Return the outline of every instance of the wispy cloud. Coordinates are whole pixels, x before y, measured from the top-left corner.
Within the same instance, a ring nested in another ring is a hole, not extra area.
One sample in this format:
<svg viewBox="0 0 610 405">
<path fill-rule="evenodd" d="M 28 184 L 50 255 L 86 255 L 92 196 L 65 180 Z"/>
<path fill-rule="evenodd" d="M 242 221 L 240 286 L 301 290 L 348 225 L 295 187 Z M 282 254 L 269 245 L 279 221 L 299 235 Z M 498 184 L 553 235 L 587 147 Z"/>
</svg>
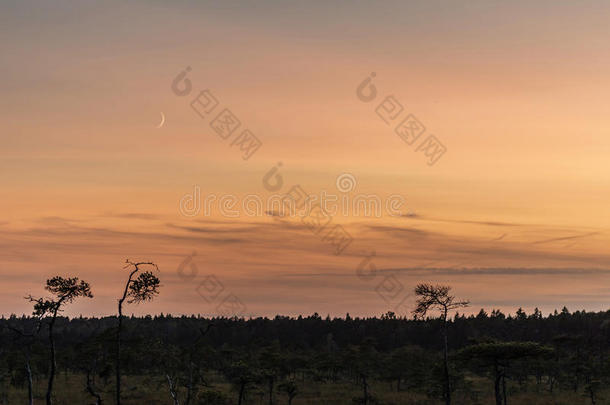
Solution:
<svg viewBox="0 0 610 405">
<path fill-rule="evenodd" d="M 537 241 L 532 242 L 532 244 L 539 244 L 555 242 L 560 241 L 570 240 L 584 238 L 591 236 L 598 235 L 601 233 L 597 232 L 591 232 L 585 234 L 560 237 L 553 238 Z"/>
<path fill-rule="evenodd" d="M 129 213 L 107 213 L 100 215 L 100 217 L 115 218 L 133 219 L 144 220 L 159 220 L 163 217 L 161 215 L 148 213 L 140 213 L 133 212 Z"/>
</svg>

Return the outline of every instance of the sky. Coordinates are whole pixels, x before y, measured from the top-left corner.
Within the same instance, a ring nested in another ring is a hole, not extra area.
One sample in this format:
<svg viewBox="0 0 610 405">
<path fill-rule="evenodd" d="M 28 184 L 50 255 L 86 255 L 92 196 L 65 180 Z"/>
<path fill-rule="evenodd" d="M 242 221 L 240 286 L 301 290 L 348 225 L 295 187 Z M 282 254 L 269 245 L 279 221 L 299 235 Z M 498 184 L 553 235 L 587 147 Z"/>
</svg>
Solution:
<svg viewBox="0 0 610 405">
<path fill-rule="evenodd" d="M 66 315 L 112 315 L 127 275 L 125 259 L 156 262 L 162 291 L 153 302 L 130 306 L 125 312 L 260 316 L 312 314 L 378 316 L 390 310 L 407 316 L 414 306 L 413 288 L 420 282 L 449 284 L 457 297 L 472 301 L 466 312 L 527 309 L 607 310 L 610 293 L 609 217 L 610 187 L 610 51 L 610 4 L 602 1 L 513 1 L 255 2 L 235 1 L 6 1 L 0 2 L 0 182 L 0 314 L 32 312 L 25 295 L 43 296 L 45 280 L 55 275 L 77 276 L 91 283 L 95 298 L 71 303 Z M 298 216 L 279 216 L 270 200 L 289 193 L 296 186 L 312 195 L 331 194 L 352 209 L 335 209 L 329 226 L 319 230 Z M 375 196 L 383 206 L 381 215 L 367 216 L 353 209 L 358 196 Z M 410 143 L 394 131 L 410 115 L 426 130 Z M 213 122 L 227 108 L 240 123 L 234 133 L 216 132 Z M 261 144 L 249 157 L 238 141 L 246 128 Z M 217 103 L 209 114 L 195 111 L 204 89 Z M 342 229 L 351 241 L 338 252 L 328 232 Z M 260 198 L 265 207 L 251 215 L 243 201 Z M 427 140 L 440 142 L 442 154 L 426 155 Z M 391 200 L 401 202 L 391 214 L 386 208 Z M 199 201 L 199 211 L 186 203 Z"/>
</svg>

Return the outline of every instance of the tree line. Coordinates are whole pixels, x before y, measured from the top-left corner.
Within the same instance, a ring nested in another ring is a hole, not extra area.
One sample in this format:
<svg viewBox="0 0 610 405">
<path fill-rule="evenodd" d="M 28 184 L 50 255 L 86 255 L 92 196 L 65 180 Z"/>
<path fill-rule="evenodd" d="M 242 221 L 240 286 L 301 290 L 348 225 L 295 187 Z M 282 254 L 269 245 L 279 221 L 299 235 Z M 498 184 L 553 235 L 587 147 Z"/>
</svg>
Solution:
<svg viewBox="0 0 610 405">
<path fill-rule="evenodd" d="M 121 405 L 124 376 L 154 376 L 163 378 L 167 400 L 175 405 L 247 403 L 257 396 L 269 404 L 292 403 L 305 386 L 348 383 L 361 390 L 352 402 L 368 405 L 382 403 L 377 392 L 381 382 L 394 392 L 412 392 L 438 399 L 448 405 L 456 402 L 456 396 L 476 404 L 479 393 L 472 376 L 487 380 L 496 405 L 507 405 L 514 390 L 541 392 L 568 391 L 583 394 L 594 405 L 598 404 L 610 379 L 610 312 L 557 311 L 545 317 L 538 309 L 528 315 L 521 309 L 507 316 L 498 310 L 465 316 L 457 311 L 470 305 L 468 301 L 454 297 L 449 286 L 419 284 L 415 289 L 416 305 L 412 313 L 399 315 L 389 312 L 379 317 L 324 317 L 319 316 L 237 318 L 163 315 L 139 317 L 123 316 L 124 305 L 152 300 L 159 293 L 160 283 L 154 262 L 125 262 L 126 280 L 117 297 L 117 316 L 97 318 L 67 318 L 60 314 L 73 300 L 93 297 L 91 285 L 75 277 L 53 277 L 45 283 L 50 297 L 27 297 L 33 304 L 32 316 L 0 318 L 0 381 L 18 388 L 27 387 L 25 403 L 34 404 L 33 380 L 46 378 L 46 405 L 52 405 L 55 399 L 56 374 L 62 371 L 82 376 L 81 386 L 73 389 L 85 390 L 96 405 L 107 403 L 109 391 L 113 394 L 113 403 Z M 214 386 L 210 379 L 226 381 L 233 388 L 230 395 Z"/>
</svg>

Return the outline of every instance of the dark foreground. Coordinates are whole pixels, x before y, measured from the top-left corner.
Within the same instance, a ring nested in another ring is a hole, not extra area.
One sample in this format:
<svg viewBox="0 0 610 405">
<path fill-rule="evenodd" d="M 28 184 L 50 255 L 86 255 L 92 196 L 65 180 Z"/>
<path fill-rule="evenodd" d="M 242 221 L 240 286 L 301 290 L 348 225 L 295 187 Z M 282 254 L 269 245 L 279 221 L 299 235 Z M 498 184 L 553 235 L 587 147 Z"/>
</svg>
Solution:
<svg viewBox="0 0 610 405">
<path fill-rule="evenodd" d="M 163 316 L 125 319 L 122 342 L 123 405 L 158 404 L 309 404 L 443 404 L 444 367 L 442 322 L 438 319 L 418 320 L 399 319 L 390 313 L 380 318 L 323 319 L 316 314 L 305 318 L 212 319 Z M 543 318 L 538 312 L 528 315 L 522 312 L 508 316 L 496 311 L 468 317 L 457 316 L 448 325 L 449 366 L 453 404 L 610 404 L 610 311 L 601 313 L 570 312 L 565 310 Z M 104 404 L 114 404 L 115 381 L 116 317 L 101 318 L 58 318 L 55 328 L 58 372 L 55 381 L 54 404 L 95 404 L 98 396 Z M 28 404 L 28 375 L 32 377 L 34 403 L 44 403 L 49 365 L 49 353 L 44 326 L 37 332 L 37 319 L 12 317 L 0 319 L 0 404 Z"/>
</svg>

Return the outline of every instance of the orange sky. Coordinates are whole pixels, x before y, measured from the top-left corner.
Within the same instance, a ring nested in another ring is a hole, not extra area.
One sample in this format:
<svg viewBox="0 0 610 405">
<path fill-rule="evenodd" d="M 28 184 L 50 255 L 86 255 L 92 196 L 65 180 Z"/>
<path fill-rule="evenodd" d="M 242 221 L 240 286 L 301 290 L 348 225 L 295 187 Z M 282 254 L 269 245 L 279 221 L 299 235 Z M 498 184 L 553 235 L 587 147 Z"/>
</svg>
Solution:
<svg viewBox="0 0 610 405">
<path fill-rule="evenodd" d="M 72 305 L 69 314 L 111 314 L 125 274 L 121 266 L 126 258 L 152 260 L 160 264 L 163 292 L 157 301 L 132 311 L 218 314 L 217 302 L 208 303 L 195 289 L 211 274 L 244 304 L 244 314 L 263 315 L 285 314 L 378 315 L 389 310 L 404 312 L 412 304 L 408 293 L 417 282 L 446 282 L 477 308 L 528 309 L 607 309 L 610 266 L 607 205 L 610 200 L 610 102 L 609 4 L 602 2 L 436 2 L 257 2 L 77 2 L 61 1 L 50 4 L 40 1 L 3 2 L 0 6 L 0 90 L 1 141 L 0 158 L 0 273 L 3 277 L 0 305 L 4 314 L 30 312 L 24 294 L 41 294 L 44 280 L 54 274 L 77 275 L 92 283 L 96 299 Z M 374 218 L 349 216 L 332 218 L 351 234 L 354 242 L 340 255 L 295 219 L 281 220 L 267 216 L 227 218 L 220 215 L 185 217 L 178 210 L 180 199 L 198 184 L 203 194 L 268 195 L 261 178 L 280 161 L 285 193 L 295 183 L 314 194 L 323 190 L 336 193 L 336 176 L 350 172 L 358 181 L 352 194 L 403 195 L 409 216 Z M 188 105 L 206 87 L 239 118 L 264 144 L 245 162 L 237 149 L 221 139 Z M 432 134 L 446 146 L 447 152 L 431 167 L 423 154 L 401 140 L 375 113 L 376 106 L 390 94 L 404 106 L 403 116 L 414 114 Z M 171 81 L 188 65 L 193 91 L 186 97 L 175 96 Z M 356 97 L 356 87 L 373 71 L 377 98 L 367 104 Z M 180 279 L 175 270 L 192 251 L 199 275 L 193 280 Z M 369 252 L 375 251 L 375 277 L 359 277 L 355 270 Z M 157 129 L 162 112 L 166 123 Z"/>
</svg>

